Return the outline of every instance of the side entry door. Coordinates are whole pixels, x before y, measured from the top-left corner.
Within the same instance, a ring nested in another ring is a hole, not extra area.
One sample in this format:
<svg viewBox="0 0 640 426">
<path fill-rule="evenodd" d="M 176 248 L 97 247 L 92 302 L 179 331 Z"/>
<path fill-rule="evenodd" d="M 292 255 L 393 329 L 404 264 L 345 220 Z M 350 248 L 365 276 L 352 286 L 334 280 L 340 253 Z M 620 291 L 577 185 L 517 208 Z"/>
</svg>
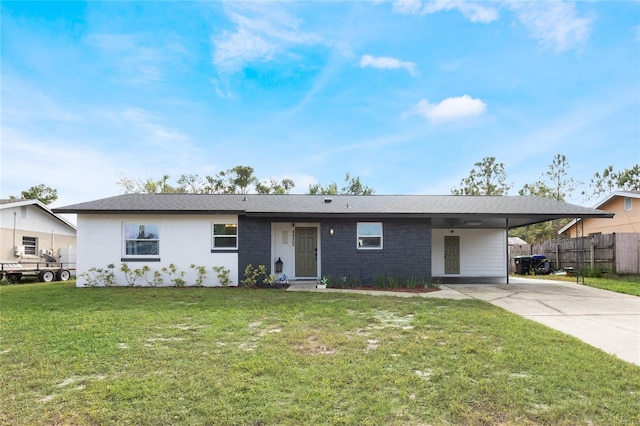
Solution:
<svg viewBox="0 0 640 426">
<path fill-rule="evenodd" d="M 444 236 L 444 258 L 445 274 L 460 274 L 460 236 Z"/>
</svg>

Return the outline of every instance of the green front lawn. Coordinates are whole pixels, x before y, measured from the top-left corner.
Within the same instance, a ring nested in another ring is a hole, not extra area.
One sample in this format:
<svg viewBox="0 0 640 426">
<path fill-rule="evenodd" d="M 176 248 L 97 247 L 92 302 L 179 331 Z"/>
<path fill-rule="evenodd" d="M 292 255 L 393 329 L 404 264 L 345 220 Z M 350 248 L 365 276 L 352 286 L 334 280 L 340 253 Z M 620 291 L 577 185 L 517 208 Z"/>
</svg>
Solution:
<svg viewBox="0 0 640 426">
<path fill-rule="evenodd" d="M 629 425 L 640 422 L 640 368 L 615 358 L 580 341 L 477 300 L 460 301 L 416 298 L 378 297 L 338 293 L 305 293 L 270 290 L 186 288 L 74 288 L 74 282 L 65 283 L 0 286 L 0 424 L 24 425 L 41 424 L 229 425 L 316 424 L 410 425 L 470 424 Z"/>
</svg>

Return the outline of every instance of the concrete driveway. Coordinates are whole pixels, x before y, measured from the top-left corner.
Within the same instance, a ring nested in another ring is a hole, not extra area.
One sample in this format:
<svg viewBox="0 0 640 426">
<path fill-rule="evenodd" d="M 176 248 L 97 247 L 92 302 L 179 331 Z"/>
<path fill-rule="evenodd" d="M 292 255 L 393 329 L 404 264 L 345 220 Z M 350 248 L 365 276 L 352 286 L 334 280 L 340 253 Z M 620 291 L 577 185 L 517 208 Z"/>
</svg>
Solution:
<svg viewBox="0 0 640 426">
<path fill-rule="evenodd" d="M 510 284 L 459 284 L 443 286 L 472 298 L 483 300 L 522 316 L 578 338 L 591 345 L 631 363 L 640 365 L 640 297 L 611 292 L 573 283 L 517 278 L 510 278 Z"/>
</svg>

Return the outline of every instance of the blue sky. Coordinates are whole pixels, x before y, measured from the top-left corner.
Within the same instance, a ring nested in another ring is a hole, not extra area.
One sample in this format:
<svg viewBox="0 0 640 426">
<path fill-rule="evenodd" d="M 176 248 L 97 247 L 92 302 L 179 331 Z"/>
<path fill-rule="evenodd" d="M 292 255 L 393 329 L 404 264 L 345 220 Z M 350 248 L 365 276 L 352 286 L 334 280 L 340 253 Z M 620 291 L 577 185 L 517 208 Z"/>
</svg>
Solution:
<svg viewBox="0 0 640 426">
<path fill-rule="evenodd" d="M 611 164 L 619 171 L 640 162 L 640 2 L 431 2 L 409 1 L 305 2 L 1 2 L 1 198 L 7 198 L 41 182 L 59 190 L 58 206 L 120 194 L 122 189 L 116 182 L 123 177 L 145 179 L 186 174 L 211 175 L 238 165 L 253 166 L 257 178 L 294 179 L 294 193 L 305 193 L 310 183 L 342 183 L 347 171 L 380 194 L 449 194 L 482 158 L 492 156 L 505 164 L 512 194 L 541 178 L 556 154 L 566 154 L 572 178 L 588 183 L 593 175 Z M 576 196 L 570 202 L 594 204 Z"/>
</svg>

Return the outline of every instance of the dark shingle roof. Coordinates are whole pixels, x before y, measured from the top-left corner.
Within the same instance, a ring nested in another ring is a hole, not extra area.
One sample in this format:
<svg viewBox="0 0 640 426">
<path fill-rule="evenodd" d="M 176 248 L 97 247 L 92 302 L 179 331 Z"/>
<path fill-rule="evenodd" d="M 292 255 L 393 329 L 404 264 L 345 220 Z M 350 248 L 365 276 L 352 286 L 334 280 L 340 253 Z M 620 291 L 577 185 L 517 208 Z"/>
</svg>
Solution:
<svg viewBox="0 0 640 426">
<path fill-rule="evenodd" d="M 164 213 L 203 214 L 226 213 L 259 216 L 311 217 L 338 216 L 409 216 L 430 217 L 434 220 L 448 218 L 510 218 L 509 226 L 517 226 L 565 217 L 612 217 L 608 212 L 566 203 L 546 198 L 517 196 L 487 196 L 381 195 L 358 196 L 342 195 L 327 196 L 321 195 L 260 195 L 254 194 L 238 195 L 184 194 L 127 194 L 53 209 L 57 213 L 76 213 L 81 214 L 104 213 Z"/>
</svg>

